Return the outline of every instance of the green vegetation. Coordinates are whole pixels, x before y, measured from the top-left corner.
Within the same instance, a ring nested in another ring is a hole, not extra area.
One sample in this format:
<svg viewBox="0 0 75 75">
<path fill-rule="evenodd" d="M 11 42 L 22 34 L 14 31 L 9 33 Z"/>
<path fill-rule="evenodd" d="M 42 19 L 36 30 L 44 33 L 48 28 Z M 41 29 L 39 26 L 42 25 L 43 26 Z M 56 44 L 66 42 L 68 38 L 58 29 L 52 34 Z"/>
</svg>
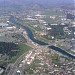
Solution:
<svg viewBox="0 0 75 75">
<path fill-rule="evenodd" d="M 37 35 L 36 34 L 36 38 L 43 41 L 44 42 L 48 43 L 50 41 L 43 36 Z"/>
<path fill-rule="evenodd" d="M 57 55 L 55 55 L 51 57 L 52 59 L 52 63 L 54 63 L 56 65 L 60 66 L 62 64 L 59 62 L 59 58 L 58 57 L 60 56 Z"/>
<path fill-rule="evenodd" d="M 0 61 L 0 66 L 2 66 L 6 67 L 9 63 L 9 61 Z"/>
<path fill-rule="evenodd" d="M 9 56 L 10 58 L 16 55 L 16 54 L 19 50 L 17 44 L 12 43 L 0 42 L 0 53 L 4 55 L 5 54 Z"/>
<path fill-rule="evenodd" d="M 18 43 L 18 47 L 20 51 L 16 54 L 16 55 L 11 61 L 11 63 L 14 63 L 20 56 L 32 48 L 26 45 L 27 44 L 20 43 L 19 45 Z"/>
<path fill-rule="evenodd" d="M 59 44 L 56 45 L 69 53 L 74 54 L 75 54 L 75 52 L 66 48 L 67 47 L 62 46 Z"/>
<path fill-rule="evenodd" d="M 43 37 L 38 36 L 35 32 L 37 31 L 38 32 L 42 31 L 41 30 L 41 28 L 39 26 L 35 28 L 34 28 L 32 24 L 28 22 L 29 23 L 26 23 L 22 20 L 16 19 L 19 23 L 28 27 L 33 33 L 34 37 L 36 37 L 38 39 L 44 41 L 42 42 L 47 42 L 47 40 Z M 33 24 L 34 24 L 34 23 L 33 22 Z"/>
<path fill-rule="evenodd" d="M 64 29 L 63 31 L 64 26 L 58 25 L 57 26 L 53 25 L 54 26 L 48 25 L 52 28 L 49 32 L 48 30 L 48 35 L 54 36 L 55 38 L 60 39 L 64 39 L 65 38 Z"/>
<path fill-rule="evenodd" d="M 19 51 L 18 45 L 13 43 L 7 42 L 9 43 L 5 42 L 0 42 L 0 65 L 2 65 L 6 67 L 10 62 L 11 59 L 15 56 L 16 56 L 16 55 Z"/>
<path fill-rule="evenodd" d="M 14 63 L 20 56 L 32 48 L 28 46 L 27 45 L 22 43 L 18 44 L 10 43 L 1 42 L 0 45 L 0 52 L 2 55 L 1 59 L 0 57 L 1 61 L 0 59 L 0 65 L 2 65 L 6 67 L 9 63 Z"/>
</svg>

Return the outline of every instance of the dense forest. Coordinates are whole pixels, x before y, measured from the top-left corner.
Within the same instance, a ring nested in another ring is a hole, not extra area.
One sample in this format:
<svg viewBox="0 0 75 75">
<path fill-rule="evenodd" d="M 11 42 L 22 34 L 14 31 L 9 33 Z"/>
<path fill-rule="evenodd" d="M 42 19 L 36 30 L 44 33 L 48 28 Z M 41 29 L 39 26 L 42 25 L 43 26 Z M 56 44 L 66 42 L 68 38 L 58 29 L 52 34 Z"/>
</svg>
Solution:
<svg viewBox="0 0 75 75">
<path fill-rule="evenodd" d="M 13 43 L 9 43 L 8 41 L 8 43 L 4 42 L 0 42 L 0 54 L 5 54 L 11 57 L 16 55 L 17 51 L 19 51 L 18 45 Z"/>
<path fill-rule="evenodd" d="M 48 35 L 54 36 L 55 38 L 62 39 L 65 37 L 64 30 L 63 31 L 64 26 L 59 25 L 55 25 L 53 26 L 49 25 L 52 29 L 48 31 Z"/>
</svg>

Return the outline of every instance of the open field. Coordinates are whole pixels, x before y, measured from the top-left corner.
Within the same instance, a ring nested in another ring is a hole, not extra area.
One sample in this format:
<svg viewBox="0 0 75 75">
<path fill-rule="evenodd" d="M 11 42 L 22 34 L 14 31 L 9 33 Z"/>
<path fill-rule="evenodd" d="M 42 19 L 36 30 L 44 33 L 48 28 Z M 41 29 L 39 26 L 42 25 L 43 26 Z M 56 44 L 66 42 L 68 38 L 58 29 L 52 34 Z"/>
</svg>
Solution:
<svg viewBox="0 0 75 75">
<path fill-rule="evenodd" d="M 20 43 L 19 45 L 18 43 L 18 45 L 20 52 L 17 53 L 15 57 L 11 60 L 11 63 L 13 63 L 24 53 L 31 49 L 31 47 L 30 47 L 25 44 Z"/>
</svg>

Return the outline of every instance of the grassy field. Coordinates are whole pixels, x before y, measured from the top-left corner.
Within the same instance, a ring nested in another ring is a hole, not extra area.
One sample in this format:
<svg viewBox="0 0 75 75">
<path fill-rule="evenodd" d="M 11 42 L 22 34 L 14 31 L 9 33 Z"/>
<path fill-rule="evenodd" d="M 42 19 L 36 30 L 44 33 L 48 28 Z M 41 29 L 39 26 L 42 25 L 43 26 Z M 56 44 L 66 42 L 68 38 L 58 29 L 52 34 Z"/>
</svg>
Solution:
<svg viewBox="0 0 75 75">
<path fill-rule="evenodd" d="M 42 31 L 40 27 L 38 27 L 34 28 L 31 24 L 32 23 L 28 23 L 28 24 L 23 21 L 19 21 L 19 23 L 28 27 L 33 33 L 34 37 L 36 37 L 38 39 L 44 41 L 42 42 L 47 42 L 47 40 L 45 38 L 41 37 L 41 39 L 38 35 L 37 36 L 35 32 L 38 31 L 36 32 L 41 32 Z"/>
<path fill-rule="evenodd" d="M 0 61 L 0 66 L 7 67 L 8 64 L 13 63 L 11 64 L 15 63 L 15 62 L 21 55 L 25 53 L 31 49 L 33 49 L 25 44 L 21 43 L 19 45 L 18 43 L 19 51 L 20 52 L 17 52 L 16 56 L 12 57 L 11 59 L 7 60 Z M 3 74 L 3 75 L 7 75 L 5 74 L 7 73 Z"/>
<path fill-rule="evenodd" d="M 17 53 L 15 57 L 13 57 L 13 59 L 9 62 L 13 63 L 23 54 L 31 49 L 31 47 L 30 47 L 25 44 L 20 43 L 19 45 L 18 43 L 18 46 L 20 51 Z"/>
</svg>

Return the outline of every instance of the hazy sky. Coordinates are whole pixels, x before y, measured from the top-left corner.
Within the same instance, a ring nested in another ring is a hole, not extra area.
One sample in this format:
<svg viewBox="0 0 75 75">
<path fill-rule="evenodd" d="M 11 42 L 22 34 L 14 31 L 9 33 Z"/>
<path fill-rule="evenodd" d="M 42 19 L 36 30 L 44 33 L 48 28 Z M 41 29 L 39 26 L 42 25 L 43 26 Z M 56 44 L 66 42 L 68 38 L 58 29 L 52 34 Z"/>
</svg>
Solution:
<svg viewBox="0 0 75 75">
<path fill-rule="evenodd" d="M 45 2 L 43 1 L 47 2 L 46 1 L 50 2 L 54 1 L 52 2 L 60 1 L 64 1 L 62 2 L 68 1 L 66 2 L 71 1 L 69 2 L 74 1 L 75 1 L 75 0 L 0 0 L 1 1 L 13 1 L 11 2 L 18 1 L 16 2 L 22 1 L 20 2 L 25 1 L 35 1 L 39 2 L 37 1 L 41 2 L 39 1 Z"/>
<path fill-rule="evenodd" d="M 52 3 L 50 2 L 54 3 L 65 2 L 74 2 L 75 0 L 0 0 L 1 1 L 5 1 L 16 2 L 20 3 L 27 2 L 34 2 L 45 3 L 45 2 L 48 3 Z"/>
<path fill-rule="evenodd" d="M 3 3 L 4 1 L 7 5 L 7 3 L 10 4 L 11 3 L 23 5 L 24 3 L 24 5 L 28 3 L 29 4 L 36 3 L 44 5 L 50 5 L 55 4 L 53 5 L 58 4 L 58 5 L 62 3 L 64 4 L 65 3 L 74 2 L 75 0 L 0 0 L 0 4 L 2 2 Z"/>
</svg>

